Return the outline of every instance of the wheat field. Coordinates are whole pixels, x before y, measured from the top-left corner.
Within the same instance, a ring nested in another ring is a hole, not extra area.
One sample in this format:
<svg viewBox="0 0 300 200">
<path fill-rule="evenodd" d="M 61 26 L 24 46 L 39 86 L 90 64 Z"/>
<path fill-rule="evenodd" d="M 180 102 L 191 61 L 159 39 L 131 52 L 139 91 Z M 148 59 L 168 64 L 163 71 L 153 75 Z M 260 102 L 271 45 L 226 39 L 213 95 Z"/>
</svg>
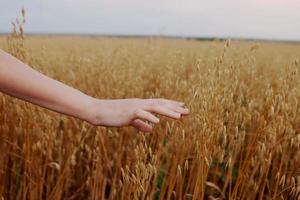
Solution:
<svg viewBox="0 0 300 200">
<path fill-rule="evenodd" d="M 156 199 L 165 200 L 176 199 L 183 200 L 218 199 L 300 199 L 300 105 L 299 71 L 300 44 L 267 42 L 226 41 L 201 41 L 155 38 L 119 38 L 60 36 L 28 36 L 24 38 L 9 38 L 2 36 L 0 40 L 0 47 L 18 57 L 37 70 L 95 97 L 107 99 L 124 98 L 165 98 L 184 101 L 191 111 L 190 115 L 179 121 L 162 118 L 160 124 L 156 125 L 153 132 L 146 134 L 129 127 L 121 128 L 95 127 L 79 120 L 52 112 L 4 95 L 0 93 L 0 200 L 17 199 L 31 200 L 46 199 L 120 199 L 129 200 Z"/>
</svg>

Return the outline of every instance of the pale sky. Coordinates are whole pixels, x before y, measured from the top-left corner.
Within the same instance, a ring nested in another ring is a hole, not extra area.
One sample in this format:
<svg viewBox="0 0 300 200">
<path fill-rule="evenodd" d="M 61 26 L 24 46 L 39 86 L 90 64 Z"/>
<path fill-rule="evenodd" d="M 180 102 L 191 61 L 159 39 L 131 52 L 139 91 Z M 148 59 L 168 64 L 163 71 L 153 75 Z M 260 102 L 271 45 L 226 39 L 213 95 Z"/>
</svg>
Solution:
<svg viewBox="0 0 300 200">
<path fill-rule="evenodd" d="M 249 38 L 291 40 L 300 40 L 300 0 L 187 0 L 0 0 L 0 32 L 5 32 L 9 31 L 11 27 L 10 22 L 14 19 L 23 5 L 27 12 L 27 23 L 25 28 L 25 32 L 32 33 L 72 33 L 105 34 L 144 35 L 162 35 L 185 36 L 208 37 L 225 37 L 232 38 L 236 37 Z"/>
</svg>

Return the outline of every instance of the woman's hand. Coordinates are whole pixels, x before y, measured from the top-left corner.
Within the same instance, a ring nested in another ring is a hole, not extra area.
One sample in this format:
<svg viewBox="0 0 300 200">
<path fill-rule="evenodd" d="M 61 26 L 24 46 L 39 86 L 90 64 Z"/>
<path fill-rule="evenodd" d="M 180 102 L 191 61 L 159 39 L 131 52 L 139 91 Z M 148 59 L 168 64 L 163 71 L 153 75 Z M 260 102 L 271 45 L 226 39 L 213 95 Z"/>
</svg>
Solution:
<svg viewBox="0 0 300 200">
<path fill-rule="evenodd" d="M 102 100 L 96 99 L 85 94 L 76 89 L 62 83 L 44 75 L 28 66 L 12 56 L 0 50 L 0 91 L 10 95 L 48 109 L 64 114 L 85 120 L 95 125 L 110 126 L 118 127 L 130 125 L 144 132 L 148 132 L 152 130 L 152 125 L 146 123 L 145 121 L 158 124 L 159 120 L 153 113 L 166 116 L 171 118 L 178 119 L 183 115 L 189 114 L 188 109 L 184 108 L 184 104 L 176 101 L 161 99 L 131 99 L 109 100 Z"/>
<path fill-rule="evenodd" d="M 180 119 L 181 116 L 189 114 L 189 110 L 184 107 L 184 103 L 179 102 L 171 100 L 161 99 L 129 99 L 107 100 L 101 100 L 95 99 L 88 110 L 87 121 L 94 125 L 109 126 L 115 127 L 128 126 L 132 126 L 144 132 L 148 132 L 152 131 L 152 125 L 144 121 L 147 121 L 155 124 L 159 122 L 159 118 L 153 114 L 157 114 L 176 119 Z"/>
</svg>

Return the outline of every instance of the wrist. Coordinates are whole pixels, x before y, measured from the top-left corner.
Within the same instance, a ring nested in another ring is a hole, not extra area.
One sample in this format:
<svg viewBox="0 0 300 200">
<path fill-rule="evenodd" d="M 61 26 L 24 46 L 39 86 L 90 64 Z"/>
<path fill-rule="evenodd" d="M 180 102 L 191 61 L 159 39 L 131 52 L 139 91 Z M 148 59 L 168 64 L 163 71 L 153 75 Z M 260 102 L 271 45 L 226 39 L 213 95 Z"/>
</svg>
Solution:
<svg viewBox="0 0 300 200">
<path fill-rule="evenodd" d="M 81 119 L 88 122 L 89 123 L 93 125 L 100 125 L 101 119 L 100 121 L 99 113 L 102 109 L 101 108 L 101 100 L 94 98 L 91 97 L 87 102 L 87 104 L 83 110 Z"/>
</svg>

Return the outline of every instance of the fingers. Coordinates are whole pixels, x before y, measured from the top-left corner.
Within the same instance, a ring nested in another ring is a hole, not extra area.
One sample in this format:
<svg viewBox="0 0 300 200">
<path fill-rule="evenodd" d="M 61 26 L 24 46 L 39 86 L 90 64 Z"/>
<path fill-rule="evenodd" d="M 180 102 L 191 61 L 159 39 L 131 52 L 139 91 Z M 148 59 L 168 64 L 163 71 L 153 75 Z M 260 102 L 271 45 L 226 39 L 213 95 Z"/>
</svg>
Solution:
<svg viewBox="0 0 300 200">
<path fill-rule="evenodd" d="M 152 126 L 139 119 L 135 119 L 137 120 L 132 121 L 130 125 L 143 132 L 151 132 L 153 128 Z"/>
<path fill-rule="evenodd" d="M 146 120 L 153 123 L 157 123 L 159 122 L 159 118 L 158 118 L 149 112 L 146 111 L 141 109 L 137 109 L 139 110 L 136 110 L 135 114 L 135 118 L 138 118 Z"/>
<path fill-rule="evenodd" d="M 179 113 L 183 115 L 188 115 L 189 113 L 189 109 L 183 107 L 177 106 L 173 106 L 169 108 L 174 110 L 174 111 Z"/>
<path fill-rule="evenodd" d="M 183 107 L 185 103 L 171 100 L 163 99 L 149 99 L 145 101 L 144 100 L 143 104 L 140 104 L 140 108 L 139 108 L 134 112 L 133 121 L 129 124 L 132 126 L 143 132 L 151 132 L 153 128 L 152 125 L 148 124 L 142 120 L 145 120 L 155 124 L 159 122 L 160 121 L 158 117 L 151 113 L 154 113 L 175 119 L 180 119 L 182 115 L 186 115 L 189 114 L 189 110 L 187 108 Z"/>
<path fill-rule="evenodd" d="M 148 106 L 146 106 L 146 110 L 150 112 L 154 112 L 165 116 L 170 117 L 174 119 L 178 119 L 182 116 L 180 115 L 188 115 L 190 110 L 184 107 L 184 103 L 166 99 L 152 99 L 148 102 Z"/>
<path fill-rule="evenodd" d="M 148 112 L 152 112 L 155 113 L 168 117 L 175 119 L 179 119 L 181 117 L 181 113 L 176 112 L 169 108 L 165 106 L 161 105 L 151 105 L 146 108 L 146 109 Z"/>
<path fill-rule="evenodd" d="M 184 106 L 185 103 L 184 102 L 180 102 L 173 100 L 158 98 L 160 99 L 153 99 L 156 103 L 161 104 L 170 104 L 178 106 Z"/>
<path fill-rule="evenodd" d="M 188 110 L 185 106 L 184 108 L 184 105 L 180 106 L 173 104 L 168 103 L 170 104 L 165 104 L 165 106 L 169 108 L 170 109 L 171 109 L 176 112 L 181 113 L 179 114 L 185 115 L 189 114 L 189 108 Z"/>
<path fill-rule="evenodd" d="M 185 103 L 167 99 L 154 99 L 154 104 L 164 105 L 172 109 L 175 109 L 173 110 L 182 114 L 187 114 L 190 112 L 188 112 L 189 110 L 188 109 L 184 107 Z"/>
</svg>

